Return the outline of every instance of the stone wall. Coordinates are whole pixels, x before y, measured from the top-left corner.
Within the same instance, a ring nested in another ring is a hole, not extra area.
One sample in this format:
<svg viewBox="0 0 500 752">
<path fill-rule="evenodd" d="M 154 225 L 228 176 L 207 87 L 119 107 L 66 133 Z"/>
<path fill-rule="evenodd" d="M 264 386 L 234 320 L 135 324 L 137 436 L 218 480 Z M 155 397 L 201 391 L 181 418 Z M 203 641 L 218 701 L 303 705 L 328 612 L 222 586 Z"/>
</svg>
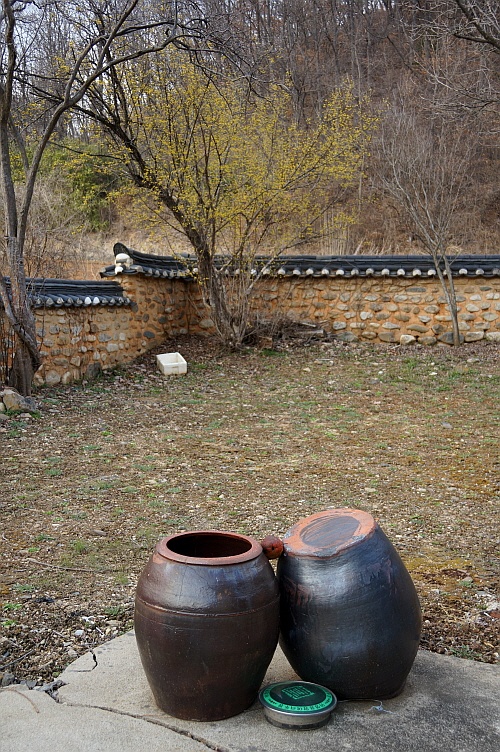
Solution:
<svg viewBox="0 0 500 752">
<path fill-rule="evenodd" d="M 255 288 L 252 309 L 266 320 L 286 316 L 292 320 L 314 324 L 344 341 L 366 341 L 409 344 L 414 341 L 428 346 L 441 342 L 452 344 L 451 317 L 438 279 L 434 277 L 302 277 L 267 277 L 259 281 Z M 168 305 L 161 319 L 165 334 L 212 334 L 214 330 L 208 311 L 204 306 L 196 283 L 188 280 L 158 280 L 138 275 L 121 275 L 120 283 L 141 311 L 152 311 L 153 289 L 160 290 L 166 285 L 183 290 Z M 486 338 L 493 341 L 500 341 L 500 277 L 484 278 L 479 276 L 474 278 L 456 277 L 455 283 L 459 312 L 459 325 L 466 343 Z"/>
<path fill-rule="evenodd" d="M 99 370 L 130 362 L 146 351 L 160 344 L 167 338 L 185 334 L 213 334 L 214 328 L 195 281 L 183 278 L 159 279 L 139 274 L 120 274 L 118 280 L 133 304 L 120 307 L 97 305 L 83 307 L 36 308 L 35 313 L 43 363 L 35 378 L 38 384 L 64 384 L 95 375 Z M 346 342 L 360 341 L 409 344 L 415 342 L 429 346 L 440 342 L 451 343 L 451 320 L 439 282 L 435 277 L 292 277 L 264 277 L 256 287 L 252 309 L 267 319 L 286 316 L 295 321 L 312 323 Z M 459 308 L 459 324 L 466 343 L 484 339 L 500 343 L 500 277 L 455 277 Z"/>
<path fill-rule="evenodd" d="M 189 329 L 188 307 L 186 296 L 186 286 L 179 281 L 153 280 L 138 277 L 134 279 L 132 305 L 119 307 L 96 305 L 81 307 L 47 307 L 35 309 L 37 336 L 43 361 L 41 367 L 35 375 L 35 383 L 52 385 L 70 383 L 87 377 L 93 378 L 99 371 L 132 361 L 141 354 L 162 342 L 166 337 L 187 333 Z M 0 315 L 4 315 L 2 332 L 8 332 L 8 326 L 4 312 L 0 308 Z"/>
<path fill-rule="evenodd" d="M 117 309 L 103 306 L 88 308 L 36 309 L 37 334 L 42 356 L 42 366 L 35 375 L 35 383 L 53 385 L 60 383 L 66 384 L 85 377 L 93 377 L 99 370 L 113 367 L 136 354 L 133 346 L 130 308 Z"/>
<path fill-rule="evenodd" d="M 133 326 L 135 337 L 140 340 L 144 351 L 156 345 L 168 336 L 176 336 L 186 334 L 213 333 L 213 324 L 203 303 L 198 285 L 193 280 L 176 278 L 172 279 L 158 279 L 135 274 L 133 275 L 119 275 L 119 281 L 126 295 L 132 300 Z"/>
<path fill-rule="evenodd" d="M 451 343 L 451 317 L 438 279 L 426 277 L 416 278 L 387 277 L 365 278 L 360 277 L 310 278 L 288 278 L 268 278 L 259 283 L 253 307 L 266 317 L 285 314 L 294 320 L 314 323 L 345 341 L 366 341 L 407 344 L 417 341 L 428 346 L 441 342 Z M 466 343 L 486 338 L 496 341 L 500 340 L 500 278 L 458 278 L 455 282 L 459 312 L 459 325 Z"/>
</svg>

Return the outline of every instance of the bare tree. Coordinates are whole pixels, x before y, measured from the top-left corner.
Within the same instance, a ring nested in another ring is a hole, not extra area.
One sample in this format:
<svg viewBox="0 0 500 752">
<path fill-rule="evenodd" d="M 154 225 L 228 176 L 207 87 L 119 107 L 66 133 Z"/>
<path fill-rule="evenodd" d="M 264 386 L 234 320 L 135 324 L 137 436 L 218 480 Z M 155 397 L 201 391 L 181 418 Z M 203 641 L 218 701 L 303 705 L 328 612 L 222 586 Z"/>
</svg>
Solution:
<svg viewBox="0 0 500 752">
<path fill-rule="evenodd" d="M 11 293 L 0 275 L 0 292 L 5 310 L 15 335 L 15 352 L 8 382 L 24 395 L 30 395 L 33 375 L 41 364 L 34 317 L 30 307 L 25 274 L 24 255 L 28 217 L 42 157 L 62 118 L 84 99 L 89 89 L 101 76 L 125 63 L 159 51 L 170 45 L 189 48 L 206 35 L 206 26 L 196 2 L 164 2 L 154 4 L 148 0 L 84 0 L 78 3 L 62 0 L 56 4 L 49 0 L 32 3 L 15 0 L 2 0 L 0 19 L 0 163 L 5 212 L 5 242 Z M 40 59 L 38 43 L 47 32 L 49 20 L 56 28 L 67 28 L 65 57 L 55 56 L 49 61 Z M 25 169 L 21 192 L 16 173 L 16 165 L 20 161 Z"/>
<path fill-rule="evenodd" d="M 435 85 L 434 101 L 450 114 L 460 117 L 473 114 L 484 121 L 478 126 L 492 134 L 498 134 L 499 127 L 500 79 L 499 57 L 500 53 L 500 0 L 435 0 L 420 33 L 433 40 L 433 54 L 427 58 L 420 56 L 418 65 Z"/>
<path fill-rule="evenodd" d="M 453 344 L 460 345 L 461 339 L 458 322 L 458 309 L 449 256 L 450 246 L 456 238 L 457 222 L 471 165 L 472 149 L 470 135 L 467 130 L 442 118 L 438 113 L 415 108 L 415 92 L 411 91 L 405 98 L 400 95 L 386 114 L 380 132 L 377 145 L 377 179 L 385 194 L 390 197 L 398 210 L 403 213 L 426 252 L 432 257 L 448 306 L 452 322 Z"/>
<path fill-rule="evenodd" d="M 486 45 L 500 55 L 500 0 L 451 0 L 451 3 L 459 9 L 462 22 L 457 23 L 454 30 L 456 36 L 482 45 Z"/>
<path fill-rule="evenodd" d="M 476 117 L 473 134 L 483 134 L 482 154 L 477 148 L 484 169 L 476 171 L 476 206 L 474 236 L 469 245 L 479 247 L 481 235 L 493 244 L 498 242 L 498 224 L 479 217 L 482 203 L 482 218 L 487 216 L 486 207 L 498 205 L 497 171 L 498 137 L 500 130 L 500 68 L 498 64 L 498 49 L 500 14 L 499 0 L 293 0 L 263 3 L 258 0 L 209 0 L 212 8 L 225 6 L 228 23 L 241 34 L 242 46 L 246 41 L 254 51 L 262 77 L 281 81 L 292 91 L 295 117 L 299 123 L 305 123 L 315 113 L 327 92 L 339 87 L 349 78 L 357 94 L 369 90 L 373 106 L 383 101 L 405 76 L 424 84 L 425 92 L 414 103 L 414 110 L 422 109 L 421 122 L 426 123 L 425 107 L 440 110 L 444 119 L 455 121 L 447 130 L 451 136 L 465 118 Z M 359 228 L 361 234 L 370 236 L 373 226 L 370 219 L 371 203 L 363 200 Z M 383 233 L 390 236 L 389 223 L 383 222 Z M 372 173 L 371 159 L 366 160 L 366 173 Z"/>
</svg>

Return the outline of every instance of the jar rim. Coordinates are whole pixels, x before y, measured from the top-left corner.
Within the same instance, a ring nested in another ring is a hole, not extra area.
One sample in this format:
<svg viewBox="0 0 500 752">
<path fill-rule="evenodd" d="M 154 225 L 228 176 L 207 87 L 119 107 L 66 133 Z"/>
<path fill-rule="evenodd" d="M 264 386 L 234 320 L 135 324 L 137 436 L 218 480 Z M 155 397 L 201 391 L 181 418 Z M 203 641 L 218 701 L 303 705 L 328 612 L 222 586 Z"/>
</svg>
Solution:
<svg viewBox="0 0 500 752">
<path fill-rule="evenodd" d="M 262 545 L 252 538 L 241 534 L 217 530 L 195 530 L 170 535 L 159 541 L 156 547 L 156 552 L 164 558 L 185 564 L 207 566 L 219 566 L 239 564 L 256 558 L 263 553 Z"/>
<path fill-rule="evenodd" d="M 377 523 L 372 515 L 361 510 L 349 508 L 332 508 L 314 514 L 296 523 L 283 537 L 285 555 L 300 556 L 306 556 L 316 558 L 328 558 L 336 555 L 348 549 L 371 536 L 377 527 Z"/>
</svg>

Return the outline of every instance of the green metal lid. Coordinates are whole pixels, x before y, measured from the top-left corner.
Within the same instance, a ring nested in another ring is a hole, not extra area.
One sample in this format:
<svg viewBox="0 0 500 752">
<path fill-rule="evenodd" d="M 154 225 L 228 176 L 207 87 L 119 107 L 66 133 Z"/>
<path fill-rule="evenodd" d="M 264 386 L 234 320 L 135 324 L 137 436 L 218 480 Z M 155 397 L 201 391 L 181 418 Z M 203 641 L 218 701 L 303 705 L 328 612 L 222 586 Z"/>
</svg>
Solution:
<svg viewBox="0 0 500 752">
<path fill-rule="evenodd" d="M 329 689 L 314 683 L 299 681 L 290 681 L 271 684 L 260 691 L 259 700 L 263 706 L 266 719 L 273 724 L 282 728 L 307 729 L 316 728 L 327 723 L 333 710 L 338 702 L 335 696 Z"/>
</svg>

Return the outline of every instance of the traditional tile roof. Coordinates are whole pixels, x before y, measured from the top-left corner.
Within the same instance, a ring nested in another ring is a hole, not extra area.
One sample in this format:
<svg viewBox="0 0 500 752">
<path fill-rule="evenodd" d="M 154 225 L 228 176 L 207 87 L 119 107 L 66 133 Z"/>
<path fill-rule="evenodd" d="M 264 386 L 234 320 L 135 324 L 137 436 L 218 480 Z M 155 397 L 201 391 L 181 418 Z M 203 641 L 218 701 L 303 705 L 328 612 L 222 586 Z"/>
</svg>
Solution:
<svg viewBox="0 0 500 752">
<path fill-rule="evenodd" d="M 31 278 L 27 280 L 28 292 L 34 308 L 47 307 L 57 307 L 116 306 L 130 305 L 131 301 L 125 294 L 121 286 L 115 281 L 40 279 Z M 10 280 L 6 278 L 7 289 L 10 289 Z"/>
<path fill-rule="evenodd" d="M 143 274 L 147 276 L 162 277 L 176 277 L 193 278 L 197 271 L 197 262 L 194 256 L 183 254 L 177 257 L 171 256 L 157 256 L 136 251 L 128 248 L 121 243 L 116 243 L 113 248 L 116 263 L 105 268 L 101 273 L 101 277 L 113 277 L 116 273 L 135 274 Z"/>
<path fill-rule="evenodd" d="M 426 255 L 377 256 L 354 255 L 338 256 L 324 256 L 303 255 L 299 256 L 281 256 L 275 259 L 263 256 L 255 257 L 252 271 L 254 275 L 260 273 L 264 276 L 312 276 L 316 277 L 331 276 L 376 276 L 406 277 L 436 276 L 437 272 L 431 257 Z M 139 252 L 118 243 L 113 248 L 116 259 L 115 265 L 108 266 L 101 275 L 107 277 L 113 276 L 117 273 L 132 274 L 143 274 L 147 276 L 177 278 L 193 278 L 197 271 L 197 262 L 195 257 L 190 255 L 170 256 L 159 256 Z M 500 276 L 500 255 L 471 255 L 449 256 L 453 276 L 487 277 Z M 228 270 L 228 274 L 238 274 L 238 268 L 233 264 Z M 221 257 L 216 259 L 216 264 L 221 267 L 228 260 Z"/>
</svg>

